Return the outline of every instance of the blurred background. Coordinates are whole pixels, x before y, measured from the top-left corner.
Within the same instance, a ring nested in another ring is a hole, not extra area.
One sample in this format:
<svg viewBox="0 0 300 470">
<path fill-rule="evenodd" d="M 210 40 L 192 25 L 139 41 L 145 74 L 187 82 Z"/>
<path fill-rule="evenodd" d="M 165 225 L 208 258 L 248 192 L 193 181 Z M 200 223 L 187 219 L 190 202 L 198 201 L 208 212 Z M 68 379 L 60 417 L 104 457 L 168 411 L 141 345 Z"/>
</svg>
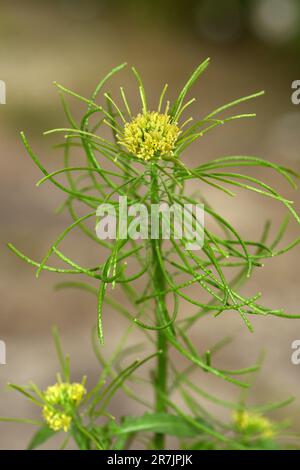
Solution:
<svg viewBox="0 0 300 470">
<path fill-rule="evenodd" d="M 114 66 L 125 61 L 136 66 L 142 74 L 153 108 L 164 82 L 169 82 L 169 97 L 174 98 L 195 66 L 209 55 L 213 63 L 192 90 L 197 99 L 193 113 L 201 117 L 221 104 L 262 89 L 266 90 L 265 96 L 236 108 L 236 112 L 258 112 L 255 120 L 229 123 L 206 136 L 188 151 L 186 158 L 190 165 L 226 155 L 257 155 L 300 171 L 300 108 L 291 103 L 291 82 L 300 78 L 300 0 L 187 0 L 180 2 L 173 0 L 84 1 L 64 0 L 13 2 L 0 0 L 0 77 L 7 85 L 7 105 L 0 105 L 1 162 L 0 181 L 1 242 L 0 263 L 0 337 L 7 345 L 7 365 L 0 365 L 0 416 L 38 417 L 38 412 L 28 401 L 4 388 L 7 381 L 25 385 L 30 379 L 42 388 L 53 382 L 58 368 L 50 333 L 53 323 L 59 326 L 65 350 L 71 354 L 74 381 L 87 373 L 90 385 L 95 382 L 99 368 L 90 344 L 90 331 L 96 320 L 96 302 L 87 293 L 73 291 L 57 292 L 53 290 L 58 275 L 44 274 L 36 281 L 33 268 L 16 258 L 4 245 L 11 242 L 33 259 L 41 260 L 51 243 L 70 221 L 66 214 L 54 215 L 54 211 L 63 196 L 47 183 L 38 189 L 34 184 L 41 176 L 21 145 L 19 133 L 22 129 L 46 167 L 52 169 L 60 167 L 62 156 L 52 149 L 53 140 L 42 136 L 43 130 L 66 125 L 54 80 L 85 96 L 90 96 L 99 79 Z M 193 341 L 202 352 L 225 335 L 233 336 L 234 341 L 216 356 L 215 364 L 224 369 L 246 367 L 254 362 L 262 350 L 266 352 L 264 367 L 255 382 L 250 402 L 258 404 L 294 395 L 297 399 L 289 408 L 273 413 L 276 419 L 291 418 L 294 428 L 300 432 L 300 366 L 291 365 L 291 342 L 300 338 L 300 321 L 266 318 L 254 319 L 255 333 L 251 335 L 237 316 L 229 313 L 216 318 L 206 317 L 192 332 Z M 262 290 L 264 304 L 299 314 L 299 283 L 300 265 L 299 246 L 291 252 L 267 262 L 264 269 L 258 270 L 243 291 L 247 296 Z M 209 198 L 246 239 L 260 236 L 265 218 L 274 220 L 274 229 L 281 223 L 284 213 L 280 205 L 241 191 L 233 202 L 218 192 L 205 189 Z M 0 449 L 21 449 L 25 447 L 33 430 L 25 425 L 0 423 Z M 198 371 L 193 379 L 222 398 L 233 399 L 239 395 L 237 389 Z M 274 186 L 300 209 L 299 194 L 290 190 L 285 182 L 274 173 L 257 170 L 255 174 Z M 115 313 L 106 309 L 106 354 L 112 350 L 123 324 Z M 88 260 L 102 257 L 79 233 L 72 237 L 72 249 Z M 142 411 L 135 403 L 117 396 L 110 410 L 116 417 L 128 413 L 137 414 Z M 125 85 L 132 103 L 138 107 L 138 92 L 129 70 L 118 75 L 116 83 Z M 291 240 L 299 235 L 299 229 L 292 222 L 286 238 Z M 230 416 L 222 408 L 209 405 L 210 409 L 223 418 Z M 82 110 L 80 103 L 70 100 L 74 114 L 79 117 Z M 44 447 L 55 448 L 58 442 L 53 439 Z M 137 329 L 133 341 L 141 342 L 141 334 Z M 150 393 L 145 388 L 140 392 L 146 396 Z"/>
</svg>

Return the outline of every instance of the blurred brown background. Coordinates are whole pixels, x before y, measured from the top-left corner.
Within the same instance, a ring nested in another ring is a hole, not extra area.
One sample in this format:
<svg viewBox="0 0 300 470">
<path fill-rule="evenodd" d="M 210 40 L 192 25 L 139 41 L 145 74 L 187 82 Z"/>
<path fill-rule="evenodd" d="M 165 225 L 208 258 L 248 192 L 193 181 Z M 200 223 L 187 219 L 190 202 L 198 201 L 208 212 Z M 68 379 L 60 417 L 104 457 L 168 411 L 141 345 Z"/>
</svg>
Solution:
<svg viewBox="0 0 300 470">
<path fill-rule="evenodd" d="M 261 89 L 267 92 L 265 97 L 236 108 L 237 112 L 258 112 L 256 120 L 231 123 L 208 134 L 190 149 L 186 158 L 191 165 L 224 155 L 259 155 L 300 171 L 300 108 L 291 103 L 291 82 L 300 78 L 300 2 L 289 0 L 235 1 L 189 0 L 185 2 L 155 1 L 42 1 L 0 1 L 0 78 L 7 84 L 7 104 L 0 107 L 1 161 L 0 181 L 1 239 L 0 280 L 0 338 L 7 344 L 7 365 L 0 366 L 0 416 L 30 417 L 39 416 L 30 403 L 5 388 L 7 381 L 24 384 L 33 379 L 42 388 L 53 382 L 58 368 L 50 335 L 51 325 L 58 324 L 66 351 L 71 353 L 74 380 L 86 373 L 91 384 L 95 382 L 99 368 L 90 344 L 90 331 L 96 320 L 96 303 L 87 293 L 71 291 L 54 292 L 52 286 L 62 278 L 45 273 L 36 281 L 34 270 L 7 250 L 5 243 L 9 241 L 34 259 L 40 260 L 51 243 L 70 221 L 66 214 L 57 215 L 53 213 L 63 196 L 48 184 L 36 189 L 35 184 L 41 175 L 30 160 L 20 142 L 19 133 L 23 129 L 46 167 L 50 169 L 60 167 L 61 156 L 52 150 L 53 139 L 42 136 L 43 130 L 66 125 L 56 89 L 51 83 L 55 80 L 85 96 L 90 95 L 99 79 L 112 67 L 124 61 L 137 66 L 143 77 L 153 107 L 164 83 L 169 82 L 169 96 L 174 97 L 197 64 L 209 55 L 213 63 L 193 89 L 195 116 L 202 116 L 221 104 Z M 262 318 L 255 320 L 255 332 L 252 336 L 235 315 L 228 313 L 216 318 L 206 317 L 193 332 L 193 339 L 201 351 L 228 334 L 235 341 L 216 356 L 216 364 L 223 369 L 239 368 L 252 364 L 263 349 L 267 352 L 265 363 L 252 392 L 251 403 L 282 399 L 290 395 L 296 396 L 295 404 L 273 415 L 278 419 L 292 417 L 294 427 L 299 430 L 300 404 L 298 391 L 300 386 L 300 366 L 291 365 L 291 341 L 300 338 L 300 321 Z M 290 253 L 268 261 L 263 269 L 256 272 L 244 291 L 248 296 L 263 291 L 263 303 L 272 307 L 284 307 L 288 312 L 299 314 L 299 246 Z M 276 227 L 285 213 L 279 205 L 250 193 L 240 192 L 234 202 L 220 193 L 203 188 L 212 202 L 227 216 L 244 237 L 259 236 L 265 219 L 273 219 Z M 28 425 L 0 424 L 0 449 L 20 449 L 26 446 L 32 431 Z M 193 379 L 222 398 L 235 398 L 237 389 L 199 372 Z M 123 324 L 115 313 L 106 309 L 106 352 L 111 351 Z M 256 172 L 294 202 L 300 211 L 299 194 L 291 191 L 283 180 L 271 172 Z M 72 238 L 72 249 L 88 260 L 101 255 L 85 244 L 85 239 L 79 233 Z M 116 397 L 110 411 L 117 416 L 127 413 L 140 413 L 135 403 Z M 125 85 L 132 102 L 137 106 L 138 94 L 130 70 L 121 73 L 117 80 Z M 287 240 L 299 236 L 299 229 L 291 222 Z M 80 116 L 81 106 L 72 99 L 74 114 Z M 141 341 L 142 334 L 136 330 L 132 341 Z M 228 415 L 222 408 L 212 407 L 222 417 Z M 47 446 L 54 449 L 57 443 L 52 439 Z M 141 394 L 150 395 L 145 388 Z"/>
</svg>

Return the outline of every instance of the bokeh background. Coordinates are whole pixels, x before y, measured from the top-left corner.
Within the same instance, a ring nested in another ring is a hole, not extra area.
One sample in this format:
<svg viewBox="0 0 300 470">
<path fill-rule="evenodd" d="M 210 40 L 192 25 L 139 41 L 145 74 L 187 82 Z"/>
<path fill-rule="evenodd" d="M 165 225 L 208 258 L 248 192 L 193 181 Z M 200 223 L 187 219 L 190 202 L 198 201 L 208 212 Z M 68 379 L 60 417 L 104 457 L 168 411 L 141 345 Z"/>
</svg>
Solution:
<svg viewBox="0 0 300 470">
<path fill-rule="evenodd" d="M 291 103 L 291 82 L 300 78 L 300 0 L 189 0 L 178 2 L 173 0 L 87 1 L 64 0 L 13 2 L 0 0 L 0 78 L 7 84 L 7 104 L 0 106 L 1 163 L 0 178 L 1 243 L 0 262 L 0 338 L 7 344 L 7 365 L 0 366 L 0 416 L 29 417 L 39 416 L 29 402 L 4 388 L 7 381 L 24 384 L 33 379 L 42 388 L 53 382 L 58 368 L 50 333 L 52 324 L 58 325 L 66 351 L 71 354 L 74 380 L 87 373 L 90 385 L 95 382 L 99 368 L 90 344 L 90 331 L 96 320 L 96 301 L 84 292 L 54 292 L 53 287 L 60 279 L 46 272 L 36 281 L 33 269 L 10 253 L 4 244 L 9 241 L 33 258 L 40 260 L 52 242 L 70 220 L 66 214 L 54 215 L 54 210 L 62 200 L 62 195 L 50 186 L 34 187 L 40 175 L 26 154 L 19 137 L 20 129 L 25 131 L 34 149 L 49 169 L 60 166 L 62 156 L 52 150 L 53 140 L 41 135 L 44 130 L 65 125 L 65 120 L 53 81 L 57 81 L 88 97 L 101 76 L 114 66 L 124 61 L 137 66 L 143 76 L 153 106 L 164 83 L 169 82 L 169 97 L 174 97 L 196 65 L 209 55 L 213 64 L 192 90 L 197 99 L 194 109 L 195 115 L 203 116 L 220 104 L 262 89 L 267 91 L 265 97 L 237 108 L 242 112 L 258 112 L 256 120 L 231 123 L 208 134 L 191 149 L 186 157 L 191 165 L 224 155 L 259 155 L 300 171 L 300 108 Z M 203 351 L 225 335 L 233 336 L 234 341 L 216 356 L 216 365 L 225 369 L 245 367 L 255 361 L 262 350 L 267 353 L 262 371 L 256 379 L 250 401 L 257 404 L 293 395 L 297 398 L 289 408 L 273 413 L 275 419 L 291 418 L 294 428 L 300 431 L 300 366 L 291 365 L 291 342 L 300 338 L 300 321 L 262 318 L 255 320 L 255 333 L 251 335 L 237 317 L 229 313 L 218 318 L 206 317 L 193 332 L 193 341 Z M 265 304 L 299 314 L 299 290 L 300 258 L 297 246 L 291 253 L 269 261 L 262 270 L 257 271 L 243 292 L 249 295 L 262 290 Z M 284 212 L 279 205 L 242 191 L 234 201 L 204 187 L 210 200 L 221 210 L 246 238 L 260 235 L 265 218 L 274 220 L 274 227 L 281 222 Z M 15 424 L 0 424 L 0 449 L 21 449 L 25 447 L 33 430 L 30 426 Z M 238 397 L 237 389 L 199 372 L 193 378 L 207 390 L 215 391 L 221 399 Z M 106 313 L 106 354 L 111 351 L 123 326 L 116 314 L 108 309 Z M 256 174 L 275 186 L 300 209 L 299 194 L 291 191 L 283 180 L 273 173 L 257 170 Z M 101 258 L 101 252 L 93 251 L 79 233 L 72 238 L 71 248 L 87 260 Z M 134 403 L 116 396 L 110 411 L 117 416 L 128 413 L 137 414 L 142 410 Z M 128 70 L 117 77 L 125 86 L 132 102 L 137 106 L 138 96 L 133 78 Z M 287 241 L 299 235 L 299 228 L 292 223 L 287 236 Z M 228 417 L 228 412 L 219 407 L 209 407 L 221 417 Z M 73 99 L 72 108 L 79 118 L 82 107 Z M 142 336 L 137 329 L 133 341 L 142 342 Z M 44 447 L 55 448 L 58 442 L 53 439 Z M 145 387 L 139 392 L 148 397 L 150 391 Z"/>
</svg>

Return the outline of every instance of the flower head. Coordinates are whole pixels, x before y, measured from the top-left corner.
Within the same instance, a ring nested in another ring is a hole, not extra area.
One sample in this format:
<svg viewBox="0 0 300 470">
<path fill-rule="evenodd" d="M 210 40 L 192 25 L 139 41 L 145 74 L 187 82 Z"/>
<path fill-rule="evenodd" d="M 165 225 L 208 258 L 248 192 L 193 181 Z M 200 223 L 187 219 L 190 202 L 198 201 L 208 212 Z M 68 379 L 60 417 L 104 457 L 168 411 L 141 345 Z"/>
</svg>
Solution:
<svg viewBox="0 0 300 470">
<path fill-rule="evenodd" d="M 85 387 L 79 383 L 57 383 L 48 387 L 44 393 L 45 403 L 42 413 L 43 417 L 51 429 L 55 431 L 62 429 L 67 432 L 71 424 L 72 418 L 72 410 L 79 406 L 86 392 Z"/>
<path fill-rule="evenodd" d="M 71 424 L 72 418 L 64 413 L 62 412 L 56 412 L 48 406 L 44 406 L 43 409 L 42 413 L 43 417 L 51 429 L 55 431 L 58 431 L 62 429 L 66 432 L 69 430 Z"/>
<path fill-rule="evenodd" d="M 130 122 L 125 124 L 123 135 L 119 137 L 119 143 L 139 159 L 148 160 L 154 158 L 160 158 L 173 155 L 174 147 L 180 133 L 180 130 L 176 123 L 171 122 L 171 116 L 167 114 L 161 114 L 158 112 L 147 112 L 143 114 L 139 114 Z"/>
<path fill-rule="evenodd" d="M 234 423 L 237 431 L 248 434 L 255 434 L 265 438 L 271 438 L 275 435 L 275 431 L 273 423 L 271 421 L 257 413 L 252 413 L 245 411 L 239 411 L 234 414 Z"/>
</svg>

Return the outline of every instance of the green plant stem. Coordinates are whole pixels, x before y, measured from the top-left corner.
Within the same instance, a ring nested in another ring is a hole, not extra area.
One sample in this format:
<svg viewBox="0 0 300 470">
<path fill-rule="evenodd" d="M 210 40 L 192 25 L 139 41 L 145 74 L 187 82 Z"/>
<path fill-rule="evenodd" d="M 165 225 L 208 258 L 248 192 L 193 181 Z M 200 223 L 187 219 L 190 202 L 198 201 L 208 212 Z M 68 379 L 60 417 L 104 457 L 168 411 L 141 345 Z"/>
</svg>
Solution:
<svg viewBox="0 0 300 470">
<path fill-rule="evenodd" d="M 166 333 L 162 330 L 157 330 L 157 349 L 162 352 L 158 356 L 155 377 L 155 408 L 157 412 L 165 412 L 167 407 L 164 397 L 167 395 L 168 352 L 168 344 Z M 165 279 L 159 261 L 158 255 L 162 247 L 162 241 L 160 237 L 157 239 L 151 239 L 152 255 L 152 264 L 153 286 L 155 291 L 164 291 L 165 287 Z M 155 165 L 152 165 L 151 176 L 151 204 L 159 204 L 159 188 L 157 178 L 157 169 Z M 156 319 L 157 325 L 161 325 L 163 317 L 167 316 L 165 302 L 165 295 L 163 294 L 156 298 Z M 159 450 L 165 448 L 165 435 L 157 432 L 154 437 L 154 442 L 155 448 Z"/>
</svg>

